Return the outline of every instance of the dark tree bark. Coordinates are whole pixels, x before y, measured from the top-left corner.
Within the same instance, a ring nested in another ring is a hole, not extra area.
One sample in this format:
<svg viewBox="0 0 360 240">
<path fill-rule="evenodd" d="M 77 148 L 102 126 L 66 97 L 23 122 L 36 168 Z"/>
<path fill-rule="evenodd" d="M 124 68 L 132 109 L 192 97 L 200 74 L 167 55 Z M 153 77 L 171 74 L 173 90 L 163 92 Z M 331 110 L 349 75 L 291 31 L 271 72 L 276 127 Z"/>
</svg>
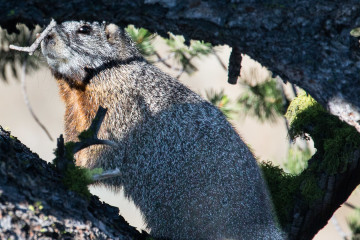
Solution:
<svg viewBox="0 0 360 240">
<path fill-rule="evenodd" d="M 322 197 L 314 202 L 309 204 L 307 200 L 300 194 L 296 195 L 293 209 L 291 214 L 292 218 L 286 225 L 284 229 L 288 235 L 289 239 L 295 240 L 306 239 L 312 239 L 318 231 L 324 227 L 333 214 L 347 199 L 360 182 L 360 151 L 356 150 L 350 157 L 350 158 L 346 160 L 349 165 L 346 171 L 333 174 L 329 174 L 324 171 L 322 172 L 310 173 L 310 176 L 318 180 L 317 184 L 319 188 L 323 193 Z M 316 161 L 319 163 L 323 159 L 317 159 L 311 158 L 310 162 Z M 305 172 L 311 172 L 312 170 L 306 168 Z"/>
<path fill-rule="evenodd" d="M 16 23 L 21 22 L 31 26 L 36 24 L 45 25 L 49 23 L 52 17 L 59 22 L 67 20 L 78 19 L 100 21 L 105 20 L 124 26 L 130 23 L 138 26 L 145 27 L 164 36 L 170 31 L 176 34 L 182 34 L 188 39 L 200 39 L 216 44 L 227 44 L 231 46 L 237 46 L 241 52 L 250 56 L 284 79 L 298 85 L 308 91 L 312 96 L 332 113 L 353 124 L 360 119 L 360 79 L 357 75 L 360 71 L 360 52 L 358 40 L 350 35 L 350 30 L 360 25 L 360 3 L 356 1 L 337 1 L 333 0 L 321 1 L 263 1 L 259 0 L 245 1 L 201 1 L 157 0 L 135 1 L 131 0 L 119 1 L 99 1 L 77 0 L 69 2 L 36 0 L 2 1 L 0 3 L 0 26 L 14 32 Z"/>
<path fill-rule="evenodd" d="M 284 80 L 302 87 L 333 114 L 359 130 L 360 110 L 360 52 L 358 39 L 350 35 L 350 31 L 360 25 L 360 1 L 346 1 L 325 0 L 321 1 L 309 0 L 287 1 L 283 0 L 273 1 L 250 0 L 246 1 L 205 1 L 155 0 L 135 1 L 131 0 L 117 1 L 100 1 L 76 0 L 65 3 L 61 1 L 28 0 L 10 1 L 0 0 L 0 26 L 15 32 L 15 24 L 21 22 L 31 26 L 36 24 L 47 25 L 52 17 L 59 22 L 67 20 L 109 21 L 124 26 L 131 23 L 139 27 L 144 27 L 165 37 L 168 31 L 183 35 L 188 39 L 199 39 L 216 44 L 227 44 L 252 57 Z M 310 206 L 300 198 L 295 204 L 292 221 L 288 223 L 286 229 L 291 239 L 309 239 L 324 226 L 333 213 L 359 183 L 359 151 L 353 153 L 352 165 L 346 172 L 334 175 L 318 174 L 319 185 L 326 193 L 322 200 Z"/>
<path fill-rule="evenodd" d="M 119 210 L 116 208 L 99 201 L 98 197 L 94 196 L 87 200 L 77 194 L 66 189 L 62 183 L 62 177 L 58 170 L 52 165 L 42 160 L 8 132 L 4 131 L 0 125 L 0 239 L 19 239 L 130 239 L 146 239 L 147 233 L 140 234 L 135 228 L 130 226 L 122 217 L 118 215 Z"/>
</svg>

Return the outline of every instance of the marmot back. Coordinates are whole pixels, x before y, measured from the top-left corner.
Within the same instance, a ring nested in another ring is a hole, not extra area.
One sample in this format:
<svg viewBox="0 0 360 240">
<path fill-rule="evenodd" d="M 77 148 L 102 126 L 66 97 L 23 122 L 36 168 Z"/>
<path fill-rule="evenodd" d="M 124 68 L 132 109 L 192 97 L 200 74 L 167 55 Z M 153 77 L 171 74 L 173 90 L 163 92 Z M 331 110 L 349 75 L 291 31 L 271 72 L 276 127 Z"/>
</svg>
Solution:
<svg viewBox="0 0 360 240">
<path fill-rule="evenodd" d="M 256 162 L 251 153 L 220 111 L 176 80 L 145 61 L 124 31 L 115 25 L 83 22 L 66 22 L 56 26 L 42 43 L 42 50 L 59 85 L 61 94 L 66 105 L 65 122 L 66 141 L 77 140 L 77 135 L 89 126 L 99 105 L 109 109 L 99 133 L 100 138 L 109 139 L 117 143 L 119 147 L 95 146 L 82 150 L 76 157 L 77 164 L 91 168 L 100 167 L 106 170 L 117 168 L 121 169 L 122 176 L 102 182 L 107 186 L 115 190 L 123 187 L 127 197 L 131 198 L 142 212 L 146 223 L 155 237 L 178 239 L 283 239 L 281 232 L 277 227 L 270 199 Z"/>
</svg>

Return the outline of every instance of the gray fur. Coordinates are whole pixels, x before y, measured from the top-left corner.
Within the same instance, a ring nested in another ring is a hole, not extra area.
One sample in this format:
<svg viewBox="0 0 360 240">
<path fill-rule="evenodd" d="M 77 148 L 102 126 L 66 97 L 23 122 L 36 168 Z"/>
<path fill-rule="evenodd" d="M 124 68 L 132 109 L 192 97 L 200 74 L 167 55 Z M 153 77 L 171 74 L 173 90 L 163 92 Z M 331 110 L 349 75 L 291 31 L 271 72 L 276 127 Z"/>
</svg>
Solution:
<svg viewBox="0 0 360 240">
<path fill-rule="evenodd" d="M 98 104 L 109 109 L 99 133 L 100 138 L 116 141 L 119 147 L 115 149 L 104 146 L 93 146 L 84 150 L 76 157 L 79 164 L 90 168 L 99 167 L 110 169 L 117 167 L 121 170 L 122 176 L 103 183 L 114 190 L 123 187 L 126 195 L 139 207 L 153 236 L 177 239 L 284 239 L 273 217 L 272 205 L 255 159 L 241 139 L 220 111 L 176 80 L 145 61 L 139 54 L 134 45 L 122 30 L 113 25 L 78 22 L 65 22 L 52 30 L 50 40 L 42 43 L 42 51 L 56 77 L 70 82 L 74 78 L 86 82 L 87 99 L 96 111 Z M 79 106 L 73 106 L 67 103 L 67 114 L 65 118 L 67 140 L 76 140 L 74 124 L 77 120 L 74 116 Z M 92 26 L 93 32 L 89 35 L 76 34 L 77 29 L 84 24 Z M 93 69 L 95 73 L 88 76 L 84 67 Z M 92 114 L 86 114 L 85 108 L 85 115 L 91 120 Z"/>
</svg>

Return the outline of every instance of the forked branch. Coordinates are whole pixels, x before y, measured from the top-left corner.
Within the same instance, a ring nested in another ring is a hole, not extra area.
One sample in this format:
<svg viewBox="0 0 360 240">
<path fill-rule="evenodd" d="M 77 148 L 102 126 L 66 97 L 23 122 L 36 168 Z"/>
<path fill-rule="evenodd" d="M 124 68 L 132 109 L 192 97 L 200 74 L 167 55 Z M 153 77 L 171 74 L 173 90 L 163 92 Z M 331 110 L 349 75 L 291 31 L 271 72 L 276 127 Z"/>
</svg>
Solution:
<svg viewBox="0 0 360 240">
<path fill-rule="evenodd" d="M 54 162 L 57 167 L 60 171 L 64 171 L 68 168 L 69 164 L 73 165 L 75 164 L 72 158 L 68 159 L 69 154 L 72 156 L 78 152 L 83 149 L 91 146 L 100 144 L 107 145 L 113 147 L 117 147 L 117 143 L 110 140 L 106 140 L 100 139 L 97 136 L 107 111 L 108 110 L 100 106 L 89 128 L 81 133 L 78 137 L 80 141 L 71 144 L 70 147 L 66 147 L 62 134 L 58 140 L 57 149 L 57 157 Z M 98 181 L 103 180 L 108 178 L 120 176 L 120 170 L 116 168 L 117 169 L 108 170 L 100 174 L 94 175 L 92 181 Z"/>
<path fill-rule="evenodd" d="M 21 47 L 13 45 L 10 45 L 9 47 L 10 49 L 19 51 L 28 52 L 30 56 L 31 55 L 32 55 L 39 46 L 40 44 L 49 33 L 56 25 L 56 22 L 53 18 L 50 23 L 45 29 L 37 38 L 33 44 L 29 47 Z"/>
</svg>

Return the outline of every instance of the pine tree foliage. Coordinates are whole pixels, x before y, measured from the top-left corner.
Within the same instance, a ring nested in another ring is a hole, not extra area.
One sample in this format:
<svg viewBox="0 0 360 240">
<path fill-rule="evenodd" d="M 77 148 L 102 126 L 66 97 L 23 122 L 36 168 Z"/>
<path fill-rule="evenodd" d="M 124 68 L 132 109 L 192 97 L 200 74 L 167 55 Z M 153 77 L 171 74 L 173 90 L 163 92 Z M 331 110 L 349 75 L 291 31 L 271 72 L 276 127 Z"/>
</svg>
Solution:
<svg viewBox="0 0 360 240">
<path fill-rule="evenodd" d="M 274 121 L 285 113 L 285 104 L 283 100 L 282 90 L 279 86 L 276 79 L 271 78 L 263 82 L 258 84 L 254 86 L 249 85 L 244 82 L 245 88 L 246 86 L 246 91 L 239 97 L 238 102 L 242 114 L 246 114 L 257 117 L 262 122 L 267 120 Z"/>
<path fill-rule="evenodd" d="M 9 68 L 13 76 L 17 79 L 19 78 L 18 68 L 16 67 L 23 64 L 26 59 L 26 73 L 29 73 L 33 71 L 38 69 L 40 66 L 45 65 L 45 61 L 43 61 L 40 52 L 38 51 L 34 54 L 30 56 L 22 52 L 10 50 L 8 45 L 13 44 L 19 46 L 29 46 L 35 41 L 37 33 L 41 32 L 41 28 L 37 27 L 31 31 L 24 25 L 16 25 L 19 32 L 18 34 L 14 33 L 8 35 L 7 31 L 0 28 L 0 80 L 7 82 L 9 75 L 7 68 Z"/>
<path fill-rule="evenodd" d="M 185 43 L 185 37 L 178 35 L 174 35 L 171 33 L 169 33 L 169 38 L 165 40 L 167 44 L 170 48 L 170 53 L 174 53 L 174 57 L 182 67 L 187 74 L 191 74 L 198 70 L 192 61 L 194 58 L 209 55 L 212 51 L 212 46 L 210 43 L 206 43 L 202 41 L 197 41 L 191 40 L 189 47 Z"/>
<path fill-rule="evenodd" d="M 143 28 L 137 28 L 132 25 L 129 25 L 125 30 L 136 44 L 138 48 L 142 55 L 146 57 L 150 57 L 154 55 L 155 54 L 155 50 L 153 45 L 152 42 L 156 35 Z"/>
<path fill-rule="evenodd" d="M 184 72 L 188 74 L 191 74 L 198 70 L 194 64 L 192 60 L 196 58 L 200 58 L 202 56 L 206 56 L 213 53 L 212 46 L 210 43 L 206 43 L 202 41 L 196 41 L 192 40 L 189 45 L 186 44 L 184 37 L 180 35 L 175 35 L 169 32 L 169 38 L 165 39 L 164 38 L 165 42 L 169 48 L 169 54 L 171 59 L 172 58 L 182 67 L 177 69 L 178 70 L 180 75 Z M 151 62 L 161 62 L 170 67 L 165 61 L 170 58 L 169 57 L 162 58 L 155 50 L 153 44 L 153 40 L 157 35 L 150 32 L 146 29 L 142 28 L 137 28 L 132 25 L 130 25 L 125 29 L 132 39 L 136 44 L 140 52 Z M 153 60 L 156 55 L 158 58 L 157 60 Z M 172 67 L 170 68 L 176 69 Z"/>
<path fill-rule="evenodd" d="M 221 92 L 217 92 L 214 90 L 209 90 L 207 91 L 206 92 L 206 97 L 210 103 L 211 102 L 214 105 L 218 107 L 223 113 L 226 117 L 230 119 L 234 117 L 234 115 L 237 111 L 231 104 L 229 97 L 225 94 L 223 90 L 219 91 Z"/>
<path fill-rule="evenodd" d="M 352 240 L 360 240 L 360 208 L 356 208 L 351 215 L 347 218 L 347 222 L 351 231 L 352 231 Z"/>
</svg>

